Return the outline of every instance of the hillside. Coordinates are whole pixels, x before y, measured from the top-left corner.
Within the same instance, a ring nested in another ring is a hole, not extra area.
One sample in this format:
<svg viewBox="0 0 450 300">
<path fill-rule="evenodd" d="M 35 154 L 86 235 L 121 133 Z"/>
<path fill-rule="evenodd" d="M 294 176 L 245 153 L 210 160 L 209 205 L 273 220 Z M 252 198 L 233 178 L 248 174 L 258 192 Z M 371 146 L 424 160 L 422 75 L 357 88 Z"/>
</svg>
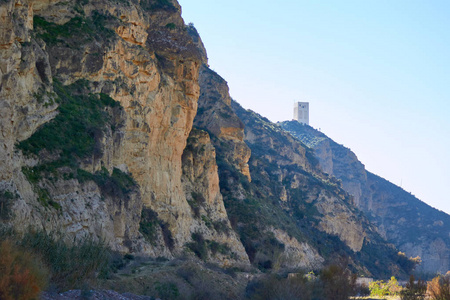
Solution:
<svg viewBox="0 0 450 300">
<path fill-rule="evenodd" d="M 199 81 L 201 86 L 198 113 L 194 120 L 194 126 L 207 131 L 216 150 L 221 192 L 233 229 L 238 233 L 252 264 L 262 269 L 285 268 L 299 268 L 316 269 L 345 257 L 350 257 L 350 264 L 355 272 L 362 274 L 385 277 L 389 274 L 401 275 L 410 271 L 411 263 L 397 254 L 397 250 L 389 245 L 382 239 L 364 216 L 353 206 L 347 193 L 341 189 L 338 182 L 321 171 L 312 151 L 293 138 L 281 128 L 256 113 L 245 110 L 229 96 L 227 82 L 204 64 L 200 71 Z"/>
<path fill-rule="evenodd" d="M 390 242 L 411 257 L 420 256 L 423 261 L 416 271 L 425 273 L 446 272 L 450 269 L 450 216 L 441 211 L 434 209 L 411 194 L 386 180 L 368 171 L 351 150 L 335 142 L 322 133 L 309 126 L 293 121 L 287 121 L 278 124 L 283 128 L 309 147 L 313 149 L 322 169 L 327 173 L 342 181 L 343 188 L 351 195 L 356 206 L 366 213 L 371 222 L 376 225 L 379 233 Z"/>
<path fill-rule="evenodd" d="M 43 251 L 42 240 L 69 250 L 47 253 L 47 263 L 74 251 L 82 251 L 87 242 L 104 247 L 129 260 L 136 256 L 164 260 L 188 259 L 226 268 L 238 267 L 258 272 L 318 271 L 326 265 L 344 261 L 353 272 L 374 277 L 407 276 L 414 265 L 382 238 L 368 220 L 352 203 L 352 199 L 335 178 L 323 173 L 312 151 L 279 127 L 253 112 L 247 111 L 231 100 L 225 80 L 208 68 L 205 48 L 195 28 L 183 22 L 180 4 L 170 0 L 88 1 L 30 1 L 9 0 L 0 2 L 0 70 L 1 74 L 0 95 L 0 234 L 17 239 L 27 247 Z M 86 253 L 71 256 L 66 265 L 76 264 Z M 60 278 L 52 278 L 61 281 L 60 289 L 74 287 Z"/>
</svg>

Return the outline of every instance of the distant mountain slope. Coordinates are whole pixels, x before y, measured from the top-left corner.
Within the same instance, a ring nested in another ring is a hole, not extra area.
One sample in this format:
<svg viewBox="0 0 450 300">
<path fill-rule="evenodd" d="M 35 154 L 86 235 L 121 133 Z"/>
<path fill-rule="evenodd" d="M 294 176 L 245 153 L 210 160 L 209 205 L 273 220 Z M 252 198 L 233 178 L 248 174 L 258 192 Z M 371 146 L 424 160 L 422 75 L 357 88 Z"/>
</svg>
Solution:
<svg viewBox="0 0 450 300">
<path fill-rule="evenodd" d="M 303 125 L 295 121 L 286 121 L 278 124 L 308 146 L 315 150 L 316 156 L 323 170 L 341 180 L 345 190 L 354 197 L 355 205 L 365 212 L 371 221 L 376 224 L 380 233 L 389 241 L 409 256 L 422 258 L 422 263 L 417 270 L 425 273 L 446 272 L 450 269 L 450 216 L 443 212 L 431 207 L 406 191 L 384 179 L 368 171 L 351 150 L 335 142 L 324 134 L 307 125 Z"/>
<path fill-rule="evenodd" d="M 194 126 L 208 132 L 215 148 L 220 182 L 220 189 L 231 225 L 238 234 L 253 265 L 263 270 L 298 269 L 316 270 L 327 264 L 346 258 L 355 272 L 377 277 L 400 276 L 408 274 L 412 265 L 404 256 L 398 255 L 398 250 L 386 242 L 359 210 L 352 205 L 351 198 L 341 187 L 337 180 L 323 173 L 312 151 L 281 128 L 263 117 L 249 110 L 244 109 L 229 96 L 227 82 L 204 64 L 199 71 L 200 95 L 198 103 L 198 112 L 194 120 Z"/>
</svg>

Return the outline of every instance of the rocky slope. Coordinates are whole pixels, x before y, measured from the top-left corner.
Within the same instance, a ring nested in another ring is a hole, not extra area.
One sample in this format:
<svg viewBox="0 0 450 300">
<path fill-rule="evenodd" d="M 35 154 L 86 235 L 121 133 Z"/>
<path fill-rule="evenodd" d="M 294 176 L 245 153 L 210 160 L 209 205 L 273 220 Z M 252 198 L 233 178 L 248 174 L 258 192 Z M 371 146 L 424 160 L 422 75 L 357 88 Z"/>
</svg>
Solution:
<svg viewBox="0 0 450 300">
<path fill-rule="evenodd" d="M 368 171 L 351 150 L 335 142 L 322 133 L 309 126 L 293 121 L 287 121 L 279 124 L 287 131 L 314 150 L 323 170 L 341 180 L 344 188 L 351 195 L 356 206 L 362 210 L 377 227 L 380 234 L 409 256 L 413 257 L 420 256 L 423 263 L 418 267 L 417 271 L 427 273 L 434 273 L 439 272 L 444 273 L 450 269 L 450 216 L 429 206 L 401 188 Z"/>
<path fill-rule="evenodd" d="M 351 196 L 344 191 L 337 180 L 323 173 L 311 150 L 275 124 L 260 116 L 250 111 L 246 111 L 235 102 L 231 105 L 245 125 L 245 139 L 253 152 L 249 162 L 252 179 L 247 195 L 250 199 L 255 198 L 261 201 L 261 214 L 267 213 L 277 217 L 264 217 L 268 222 L 273 221 L 273 226 L 280 229 L 297 238 L 299 242 L 306 242 L 314 248 L 325 261 L 330 262 L 340 257 L 348 258 L 355 271 L 363 274 L 377 276 L 389 276 L 386 274 L 396 274 L 401 276 L 404 272 L 409 272 L 412 265 L 410 261 L 397 253 L 396 249 L 386 243 L 384 239 L 377 233 L 375 228 L 353 204 Z M 262 226 L 268 226 L 262 222 Z M 225 201 L 225 205 L 230 202 Z"/>
<path fill-rule="evenodd" d="M 389 273 L 403 274 L 411 266 L 406 259 L 404 266 L 398 267 L 403 258 L 398 256 L 396 250 L 388 246 L 369 223 L 352 204 L 348 195 L 342 190 L 337 181 L 322 172 L 312 151 L 296 140 L 279 127 L 266 119 L 250 111 L 246 111 L 230 98 L 226 81 L 204 64 L 200 70 L 199 80 L 201 89 L 198 104 L 198 111 L 193 125 L 209 133 L 212 143 L 216 149 L 219 172 L 220 186 L 229 218 L 234 230 L 238 233 L 252 264 L 262 269 L 298 268 L 317 269 L 326 264 L 337 260 L 341 257 L 350 257 L 352 266 L 357 272 L 379 276 Z"/>
<path fill-rule="evenodd" d="M 242 108 L 230 98 L 226 81 L 207 67 L 206 51 L 194 27 L 185 25 L 180 15 L 181 8 L 176 1 L 163 0 L 95 1 L 48 1 L 0 0 L 0 100 L 1 129 L 0 142 L 0 220 L 22 233 L 30 228 L 61 233 L 69 242 L 88 236 L 107 243 L 109 247 L 120 252 L 170 258 L 182 255 L 194 256 L 226 266 L 251 264 L 263 270 L 297 269 L 316 269 L 345 257 L 354 271 L 374 276 L 405 275 L 410 269 L 410 263 L 380 237 L 364 216 L 352 205 L 351 199 L 335 179 L 323 173 L 311 150 L 263 117 Z"/>
</svg>

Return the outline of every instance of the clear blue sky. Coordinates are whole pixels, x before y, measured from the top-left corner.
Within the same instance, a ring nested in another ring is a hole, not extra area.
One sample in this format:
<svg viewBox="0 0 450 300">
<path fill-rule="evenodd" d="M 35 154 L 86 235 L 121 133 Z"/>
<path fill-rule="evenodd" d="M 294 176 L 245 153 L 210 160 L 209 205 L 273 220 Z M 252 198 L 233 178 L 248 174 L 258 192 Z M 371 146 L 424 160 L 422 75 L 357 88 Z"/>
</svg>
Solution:
<svg viewBox="0 0 450 300">
<path fill-rule="evenodd" d="M 259 113 L 275 122 L 292 119 L 293 101 L 310 101 L 310 124 L 340 143 L 352 149 L 369 170 L 402 187 L 430 205 L 450 214 L 450 1 L 416 0 L 305 1 L 299 0 L 274 1 L 234 0 L 220 1 L 192 0 L 179 0 L 186 23 L 192 22 L 199 32 L 207 49 L 210 66 L 228 81 L 231 96 L 243 106 Z"/>
</svg>

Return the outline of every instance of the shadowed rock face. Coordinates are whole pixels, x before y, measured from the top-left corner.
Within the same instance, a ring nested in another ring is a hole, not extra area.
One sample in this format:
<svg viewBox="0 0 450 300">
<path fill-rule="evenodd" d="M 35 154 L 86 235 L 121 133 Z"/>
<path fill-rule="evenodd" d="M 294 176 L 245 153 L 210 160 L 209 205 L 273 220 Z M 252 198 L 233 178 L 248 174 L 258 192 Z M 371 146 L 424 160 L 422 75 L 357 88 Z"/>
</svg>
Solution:
<svg viewBox="0 0 450 300">
<path fill-rule="evenodd" d="M 292 120 L 278 124 L 315 151 L 317 157 L 323 170 L 341 180 L 344 189 L 353 196 L 355 205 L 362 210 L 377 227 L 380 234 L 409 256 L 413 257 L 420 256 L 423 263 L 418 267 L 418 271 L 426 273 L 446 272 L 450 267 L 450 216 L 429 206 L 401 188 L 366 170 L 364 166 L 350 149 L 338 144 L 322 133 L 309 126 L 302 125 Z"/>
<path fill-rule="evenodd" d="M 251 181 L 251 176 L 249 170 L 248 161 L 252 153 L 244 141 L 244 126 L 242 122 L 231 109 L 231 98 L 229 94 L 228 86 L 225 80 L 205 65 L 202 65 L 200 72 L 199 82 L 201 87 L 199 101 L 199 110 L 194 125 L 200 128 L 204 128 L 209 132 L 220 139 L 231 148 L 223 153 L 227 160 L 232 164 L 245 176 Z"/>
</svg>

